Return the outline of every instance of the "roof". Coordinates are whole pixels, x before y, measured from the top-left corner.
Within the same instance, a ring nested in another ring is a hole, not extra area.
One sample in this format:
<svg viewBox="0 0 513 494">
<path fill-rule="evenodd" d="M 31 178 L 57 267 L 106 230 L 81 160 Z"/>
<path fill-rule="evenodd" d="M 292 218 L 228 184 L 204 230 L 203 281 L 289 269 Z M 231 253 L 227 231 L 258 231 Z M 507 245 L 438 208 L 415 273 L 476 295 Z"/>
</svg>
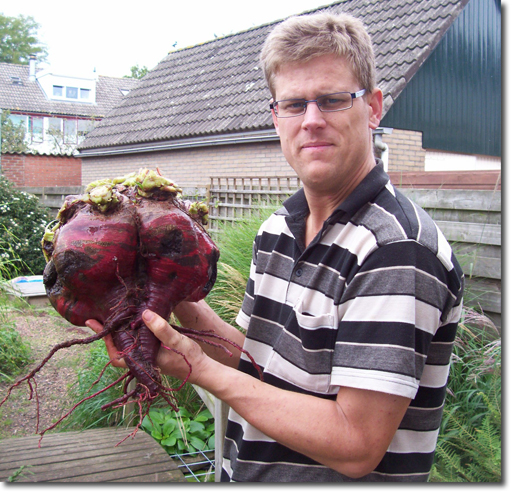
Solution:
<svg viewBox="0 0 513 494">
<path fill-rule="evenodd" d="M 270 93 L 259 65 L 259 53 L 267 35 L 280 20 L 261 26 L 201 44 L 169 53 L 94 130 L 89 133 L 78 149 L 83 150 L 111 147 L 124 147 L 142 143 L 159 143 L 186 139 L 269 130 L 274 129 L 268 106 Z M 336 13 L 347 12 L 361 19 L 367 27 L 375 48 L 378 82 L 384 94 L 384 113 L 388 110 L 408 82 L 433 50 L 469 0 L 344 0 L 304 13 L 309 13 L 327 10 Z"/>
<path fill-rule="evenodd" d="M 46 96 L 38 82 L 29 80 L 29 66 L 16 64 L 0 63 L 0 108 L 14 112 L 18 112 L 51 115 L 103 118 L 113 107 L 120 103 L 123 97 L 121 90 L 132 90 L 139 81 L 135 79 L 98 76 L 96 88 L 96 104 L 89 104 L 50 100 Z"/>
</svg>

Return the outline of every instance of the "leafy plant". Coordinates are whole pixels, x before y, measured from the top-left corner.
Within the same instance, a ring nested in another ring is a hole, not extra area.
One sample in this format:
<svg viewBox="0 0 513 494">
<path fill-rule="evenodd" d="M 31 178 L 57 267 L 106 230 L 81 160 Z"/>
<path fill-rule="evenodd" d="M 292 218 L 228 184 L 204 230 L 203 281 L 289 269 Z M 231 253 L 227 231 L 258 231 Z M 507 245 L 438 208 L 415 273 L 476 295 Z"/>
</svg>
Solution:
<svg viewBox="0 0 513 494">
<path fill-rule="evenodd" d="M 19 275 L 42 274 L 46 263 L 41 250 L 41 239 L 44 233 L 45 227 L 51 219 L 48 209 L 41 206 L 36 197 L 23 191 L 17 190 L 13 183 L 0 176 L 0 257 L 5 278 L 13 277 Z"/>
<path fill-rule="evenodd" d="M 31 465 L 23 465 L 20 467 L 15 471 L 8 477 L 7 482 L 14 482 L 18 481 L 19 478 L 26 478 L 27 476 L 26 473 L 33 474 L 33 472 L 27 469 L 31 467 Z"/>
<path fill-rule="evenodd" d="M 30 347 L 21 337 L 17 330 L 11 316 L 13 310 L 16 310 L 16 306 L 21 304 L 18 298 L 10 298 L 7 288 L 8 288 L 4 275 L 10 273 L 11 269 L 5 269 L 6 262 L 0 257 L 0 382 L 13 382 L 15 377 L 32 361 Z"/>
<path fill-rule="evenodd" d="M 500 482 L 502 461 L 501 449 L 501 339 L 498 331 L 489 319 L 473 310 L 466 309 L 455 344 L 445 407 L 435 457 L 435 464 L 429 480 L 436 482 Z"/>
<path fill-rule="evenodd" d="M 156 439 L 169 454 L 186 453 L 192 453 L 199 451 L 214 449 L 215 444 L 214 425 L 213 417 L 208 409 L 204 409 L 195 415 L 191 414 L 188 410 L 183 407 L 179 407 L 178 413 L 170 409 L 152 409 L 144 419 L 142 425 L 142 429 Z"/>
</svg>

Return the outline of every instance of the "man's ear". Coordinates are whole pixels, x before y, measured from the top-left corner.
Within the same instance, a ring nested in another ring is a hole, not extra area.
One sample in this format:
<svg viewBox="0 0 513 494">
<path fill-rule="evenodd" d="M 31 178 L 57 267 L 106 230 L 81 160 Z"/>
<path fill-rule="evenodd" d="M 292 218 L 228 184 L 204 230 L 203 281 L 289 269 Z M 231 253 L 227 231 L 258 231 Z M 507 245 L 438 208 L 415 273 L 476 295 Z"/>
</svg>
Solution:
<svg viewBox="0 0 513 494">
<path fill-rule="evenodd" d="M 383 95 L 381 89 L 375 88 L 371 94 L 368 100 L 369 110 L 369 125 L 371 129 L 376 129 L 379 125 L 381 120 L 383 107 Z"/>
</svg>

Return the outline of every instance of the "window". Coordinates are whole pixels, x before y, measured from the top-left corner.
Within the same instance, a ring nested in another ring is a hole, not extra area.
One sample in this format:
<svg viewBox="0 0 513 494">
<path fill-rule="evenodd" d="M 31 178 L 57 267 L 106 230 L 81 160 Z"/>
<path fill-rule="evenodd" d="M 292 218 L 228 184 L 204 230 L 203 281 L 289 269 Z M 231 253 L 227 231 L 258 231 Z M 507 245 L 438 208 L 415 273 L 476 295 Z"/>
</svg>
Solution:
<svg viewBox="0 0 513 494">
<path fill-rule="evenodd" d="M 10 114 L 9 117 L 14 126 L 18 126 L 22 125 L 26 130 L 27 120 L 27 116 L 23 115 L 16 115 Z"/>
<path fill-rule="evenodd" d="M 29 122 L 29 129 L 32 143 L 39 143 L 43 142 L 43 117 L 37 117 L 31 116 Z"/>
<path fill-rule="evenodd" d="M 51 142 L 56 142 L 58 143 L 62 142 L 63 133 L 62 130 L 62 118 L 50 117 L 48 120 L 48 124 L 47 135 Z"/>
<path fill-rule="evenodd" d="M 48 127 L 50 131 L 59 132 L 62 130 L 62 120 L 63 119 L 59 118 L 52 117 L 48 119 Z"/>
<path fill-rule="evenodd" d="M 77 133 L 79 141 L 82 141 L 86 134 L 94 128 L 94 121 L 92 120 L 78 120 L 77 123 Z"/>
<path fill-rule="evenodd" d="M 89 100 L 90 98 L 91 91 L 92 90 L 88 89 L 81 88 L 80 91 L 80 99 L 82 99 Z"/>
<path fill-rule="evenodd" d="M 53 96 L 62 97 L 63 95 L 63 86 L 59 86 L 55 85 L 53 87 Z"/>
<path fill-rule="evenodd" d="M 68 144 L 75 144 L 77 141 L 77 121 L 75 120 L 65 119 L 64 122 L 64 142 Z"/>
<path fill-rule="evenodd" d="M 71 99 L 78 99 L 78 88 L 76 87 L 68 87 L 67 85 L 66 90 L 66 98 Z"/>
</svg>

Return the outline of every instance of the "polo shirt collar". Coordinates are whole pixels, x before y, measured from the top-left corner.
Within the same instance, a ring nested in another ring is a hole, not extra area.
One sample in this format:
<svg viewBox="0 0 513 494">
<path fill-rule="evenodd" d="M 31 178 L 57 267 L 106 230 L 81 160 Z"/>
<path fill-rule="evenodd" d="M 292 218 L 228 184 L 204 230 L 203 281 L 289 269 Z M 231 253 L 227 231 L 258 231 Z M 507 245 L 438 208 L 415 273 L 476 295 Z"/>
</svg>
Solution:
<svg viewBox="0 0 513 494">
<path fill-rule="evenodd" d="M 386 185 L 389 181 L 389 177 L 383 168 L 381 160 L 377 159 L 375 167 L 369 172 L 355 189 L 335 210 L 331 216 L 340 211 L 353 215 L 366 203 L 372 200 Z M 295 221 L 308 215 L 309 209 L 303 188 L 302 188 L 293 195 L 284 201 L 283 204 L 289 216 L 294 217 Z"/>
<path fill-rule="evenodd" d="M 389 181 L 389 178 L 383 167 L 381 160 L 377 159 L 375 167 L 369 172 L 355 189 L 334 211 L 326 221 L 325 225 L 339 221 L 346 217 L 348 220 L 362 208 L 367 203 L 373 200 Z M 284 201 L 283 205 L 286 211 L 286 221 L 291 231 L 297 240 L 304 239 L 306 218 L 309 212 L 309 208 L 304 191 L 302 188 L 293 195 Z"/>
</svg>

